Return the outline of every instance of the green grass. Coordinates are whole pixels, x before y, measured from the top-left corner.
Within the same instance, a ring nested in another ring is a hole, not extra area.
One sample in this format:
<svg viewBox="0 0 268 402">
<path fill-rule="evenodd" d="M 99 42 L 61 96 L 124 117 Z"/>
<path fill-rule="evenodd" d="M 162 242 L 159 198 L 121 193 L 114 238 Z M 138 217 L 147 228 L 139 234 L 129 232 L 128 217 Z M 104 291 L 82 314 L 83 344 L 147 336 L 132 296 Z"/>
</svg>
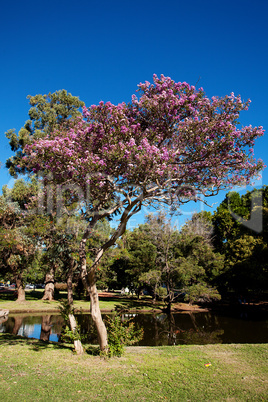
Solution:
<svg viewBox="0 0 268 402">
<path fill-rule="evenodd" d="M 58 300 L 52 301 L 45 301 L 41 300 L 44 291 L 26 291 L 26 301 L 18 303 L 14 298 L 13 294 L 0 294 L 0 309 L 7 309 L 11 312 L 53 312 L 58 311 L 59 300 L 67 298 L 67 292 L 61 292 L 57 297 Z M 164 304 L 159 304 L 153 305 L 151 298 L 147 298 L 145 297 L 140 300 L 130 297 L 100 297 L 100 307 L 102 311 L 109 311 L 114 310 L 117 308 L 135 311 L 149 311 L 153 309 L 160 309 Z M 83 300 L 75 300 L 74 303 L 75 308 L 80 309 L 85 312 L 89 311 L 91 302 Z"/>
<path fill-rule="evenodd" d="M 35 340 L 31 340 L 6 334 L 0 334 L 0 394 L 3 401 L 95 401 L 183 401 L 262 401 L 267 400 L 268 390 L 268 382 L 267 359 L 268 345 L 264 344 L 256 345 L 228 345 L 145 347 L 127 347 L 124 357 L 104 360 L 99 357 L 86 354 L 82 356 L 74 355 L 71 347 L 53 343 L 45 343 Z"/>
</svg>

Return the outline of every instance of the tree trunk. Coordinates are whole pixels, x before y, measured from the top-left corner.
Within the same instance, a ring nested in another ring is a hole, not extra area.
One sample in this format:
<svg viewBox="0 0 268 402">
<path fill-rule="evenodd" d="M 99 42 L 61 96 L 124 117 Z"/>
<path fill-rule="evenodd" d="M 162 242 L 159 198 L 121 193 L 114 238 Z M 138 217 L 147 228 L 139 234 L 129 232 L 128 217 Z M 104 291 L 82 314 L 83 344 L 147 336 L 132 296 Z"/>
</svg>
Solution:
<svg viewBox="0 0 268 402">
<path fill-rule="evenodd" d="M 19 316 L 15 316 L 14 319 L 15 320 L 14 325 L 12 332 L 13 335 L 17 335 L 20 328 L 21 328 L 23 320 L 24 317 Z"/>
<path fill-rule="evenodd" d="M 42 298 L 42 300 L 47 300 L 52 301 L 54 298 L 54 281 L 55 271 L 55 267 L 53 266 L 47 274 L 46 272 L 45 283 L 45 287 L 44 294 Z"/>
<path fill-rule="evenodd" d="M 41 331 L 40 336 L 40 340 L 45 341 L 49 341 L 49 339 L 51 332 L 51 315 L 47 315 L 42 317 Z"/>
<path fill-rule="evenodd" d="M 90 289 L 90 310 L 93 321 L 95 324 L 97 330 L 98 336 L 99 344 L 101 351 L 108 351 L 108 342 L 107 331 L 104 323 L 102 319 L 101 313 L 99 305 L 99 299 L 97 289 L 95 283 L 95 279 L 90 279 L 89 277 Z M 93 272 L 92 277 L 93 275 L 95 276 Z"/>
<path fill-rule="evenodd" d="M 26 300 L 25 295 L 25 291 L 23 285 L 23 281 L 21 275 L 22 274 L 18 274 L 15 279 L 16 283 L 17 291 L 17 300 L 18 302 L 22 302 Z"/>
<path fill-rule="evenodd" d="M 170 282 L 171 284 L 170 277 L 170 269 L 168 263 L 167 256 L 167 252 L 166 254 L 166 267 L 165 267 L 167 274 L 167 279 L 166 283 L 167 291 L 167 306 L 165 310 L 166 313 L 169 314 L 171 313 L 171 306 L 173 299 L 173 293 L 171 290 Z"/>
<path fill-rule="evenodd" d="M 168 316 L 169 324 L 169 334 L 168 344 L 171 345 L 175 345 L 176 343 L 176 334 L 174 330 L 175 328 L 175 320 L 173 314 L 170 313 Z"/>
<path fill-rule="evenodd" d="M 73 259 L 71 259 L 69 269 L 67 273 L 67 298 L 71 313 L 68 315 L 71 331 L 72 329 L 73 334 L 75 334 L 77 330 L 77 323 L 75 318 L 72 312 L 73 310 L 73 274 L 75 263 Z M 82 344 L 80 340 L 74 340 L 74 347 L 77 354 L 80 355 L 84 352 Z"/>
<path fill-rule="evenodd" d="M 73 314 L 71 312 L 68 316 L 71 330 L 75 334 L 77 329 L 77 325 L 76 320 Z M 80 355 L 84 352 L 82 344 L 80 340 L 75 340 L 74 343 L 74 347 L 77 354 Z"/>
<path fill-rule="evenodd" d="M 1 316 L 0 319 L 0 325 L 7 321 L 8 320 L 8 316 Z"/>
<path fill-rule="evenodd" d="M 70 307 L 73 307 L 73 273 L 74 263 L 73 259 L 71 259 L 69 269 L 67 273 L 67 297 L 68 303 Z"/>
<path fill-rule="evenodd" d="M 164 310 L 165 313 L 167 314 L 171 314 L 171 304 L 170 299 L 168 299 L 168 303 Z"/>
<path fill-rule="evenodd" d="M 84 286 L 87 292 L 90 296 L 90 310 L 92 318 L 97 330 L 99 344 L 101 351 L 108 352 L 108 342 L 107 331 L 104 323 L 102 319 L 101 312 L 99 306 L 99 301 L 98 294 L 95 282 L 95 270 L 98 263 L 103 252 L 103 249 L 98 253 L 95 259 L 96 263 L 91 266 L 89 273 L 87 273 L 86 262 L 86 257 L 85 246 L 88 235 L 86 232 L 82 240 L 81 239 L 79 254 L 80 254 L 81 272 L 81 277 Z"/>
<path fill-rule="evenodd" d="M 124 211 L 121 217 L 118 227 L 110 238 L 99 250 L 96 256 L 93 264 L 90 268 L 89 273 L 87 273 L 86 260 L 86 249 L 85 251 L 86 242 L 89 237 L 91 232 L 98 220 L 102 217 L 110 216 L 113 212 L 108 213 L 101 216 L 96 211 L 81 240 L 79 250 L 81 277 L 84 286 L 87 292 L 90 296 L 90 310 L 92 318 L 97 330 L 100 349 L 103 353 L 108 353 L 108 339 L 106 327 L 102 319 L 101 312 L 99 306 L 99 300 L 96 286 L 95 271 L 104 252 L 110 247 L 115 244 L 116 240 L 125 232 L 127 223 L 133 214 L 137 213 L 141 208 L 141 202 L 143 198 L 143 194 L 134 201 L 130 203 Z M 113 210 L 116 211 L 117 207 Z"/>
<path fill-rule="evenodd" d="M 154 305 L 156 302 L 157 292 L 157 288 L 158 284 L 157 282 L 154 287 L 153 303 Z"/>
</svg>

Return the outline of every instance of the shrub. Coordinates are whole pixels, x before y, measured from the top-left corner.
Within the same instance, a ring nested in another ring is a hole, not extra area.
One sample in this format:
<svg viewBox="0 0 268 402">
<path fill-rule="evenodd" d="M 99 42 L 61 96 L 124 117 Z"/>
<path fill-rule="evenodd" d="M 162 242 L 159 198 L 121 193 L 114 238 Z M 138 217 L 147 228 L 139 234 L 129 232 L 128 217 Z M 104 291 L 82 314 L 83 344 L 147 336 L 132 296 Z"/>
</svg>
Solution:
<svg viewBox="0 0 268 402">
<path fill-rule="evenodd" d="M 69 320 L 69 314 L 74 314 L 74 307 L 70 306 L 67 300 L 61 300 L 60 303 L 59 307 L 60 313 L 64 320 L 64 324 L 60 335 L 60 339 L 59 341 L 63 343 L 72 343 L 76 340 L 81 340 L 81 331 L 80 326 L 77 326 L 75 333 L 71 330 Z"/>
<path fill-rule="evenodd" d="M 129 346 L 134 344 L 140 341 L 143 337 L 144 332 L 143 329 L 135 329 L 134 321 L 129 320 L 122 322 L 120 315 L 114 313 L 113 317 L 109 317 L 105 320 L 107 325 L 108 337 L 109 351 L 108 353 L 109 357 L 116 356 L 120 357 L 124 352 L 125 346 Z"/>
</svg>

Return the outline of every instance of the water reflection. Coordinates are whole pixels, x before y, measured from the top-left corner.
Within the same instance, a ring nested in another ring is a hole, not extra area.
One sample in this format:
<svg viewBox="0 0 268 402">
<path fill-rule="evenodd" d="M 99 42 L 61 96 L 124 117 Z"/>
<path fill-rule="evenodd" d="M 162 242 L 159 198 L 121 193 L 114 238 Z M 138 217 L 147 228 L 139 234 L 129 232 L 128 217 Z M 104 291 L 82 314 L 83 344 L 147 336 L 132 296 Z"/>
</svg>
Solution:
<svg viewBox="0 0 268 402">
<path fill-rule="evenodd" d="M 122 320 L 132 319 L 135 323 L 136 327 L 144 329 L 144 338 L 139 343 L 140 346 L 154 346 L 188 344 L 238 343 L 262 343 L 267 342 L 267 320 L 242 319 L 239 315 L 236 317 L 229 317 L 217 315 L 210 313 L 191 313 L 177 313 L 169 315 L 162 313 L 138 314 L 122 314 Z M 40 339 L 44 341 L 59 341 L 61 331 L 63 324 L 63 318 L 59 315 L 37 315 L 33 316 L 25 315 L 15 315 L 9 317 L 7 321 L 0 323 L 0 332 L 10 333 L 27 337 Z M 87 343 L 97 344 L 97 336 L 90 314 L 77 315 L 77 320 L 83 334 Z"/>
<path fill-rule="evenodd" d="M 44 341 L 58 341 L 61 331 L 63 324 L 63 320 L 61 316 L 57 315 L 44 315 L 46 316 L 38 315 L 18 315 L 10 316 L 9 314 L 8 320 L 4 323 L 0 325 L 0 332 L 23 336 L 29 338 L 33 338 L 40 339 Z"/>
<path fill-rule="evenodd" d="M 46 341 L 50 341 L 49 340 L 51 334 L 52 326 L 53 325 L 51 319 L 52 321 L 52 315 L 47 315 L 42 317 L 41 330 L 40 336 L 40 340 Z"/>
<path fill-rule="evenodd" d="M 145 328 L 143 340 L 139 344 L 143 346 L 158 346 L 167 345 L 190 344 L 222 343 L 221 335 L 224 335 L 224 330 L 219 328 L 219 324 L 216 317 L 208 313 L 186 313 L 182 314 L 162 314 L 140 315 L 133 317 L 134 322 L 136 322 L 137 326 Z"/>
</svg>

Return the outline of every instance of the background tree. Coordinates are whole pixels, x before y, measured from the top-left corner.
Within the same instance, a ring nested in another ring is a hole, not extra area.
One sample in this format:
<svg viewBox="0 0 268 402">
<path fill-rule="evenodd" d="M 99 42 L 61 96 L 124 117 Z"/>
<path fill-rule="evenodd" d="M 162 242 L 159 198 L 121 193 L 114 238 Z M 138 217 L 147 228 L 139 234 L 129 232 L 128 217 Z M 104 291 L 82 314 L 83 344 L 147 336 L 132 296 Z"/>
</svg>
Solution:
<svg viewBox="0 0 268 402">
<path fill-rule="evenodd" d="M 128 262 L 128 266 L 125 271 L 128 276 L 128 282 L 124 286 L 128 286 L 137 293 L 138 298 L 144 285 L 140 278 L 142 273 L 152 271 L 150 270 L 156 269 L 156 263 L 157 251 L 155 245 L 151 241 L 149 237 L 147 232 L 143 229 L 143 225 L 140 225 L 138 229 L 135 229 L 131 232 L 126 233 L 125 240 L 125 245 L 127 250 L 129 254 Z"/>
<path fill-rule="evenodd" d="M 146 219 L 145 229 L 148 233 L 150 239 L 152 243 L 156 248 L 157 252 L 156 261 L 157 270 L 161 274 L 160 278 L 165 285 L 167 292 L 166 303 L 167 301 L 167 311 L 170 312 L 171 308 L 171 304 L 174 300 L 177 281 L 176 278 L 176 271 L 178 264 L 177 256 L 175 250 L 175 246 L 179 241 L 179 232 L 173 228 L 170 219 L 168 220 L 165 214 L 160 212 L 157 216 L 152 215 L 148 215 Z M 156 272 L 151 272 L 156 280 Z"/>
<path fill-rule="evenodd" d="M 33 96 L 29 95 L 28 97 L 31 108 L 29 110 L 29 118 L 17 135 L 14 129 L 10 130 L 6 133 L 11 149 L 15 154 L 6 161 L 6 165 L 11 175 L 15 177 L 19 174 L 27 172 L 23 161 L 24 153 L 24 149 L 26 145 L 31 143 L 36 140 L 44 137 L 49 134 L 58 127 L 68 123 L 69 119 L 82 115 L 80 109 L 84 106 L 84 102 L 80 101 L 78 97 L 73 96 L 65 90 L 61 90 L 47 95 L 37 95 Z M 45 299 L 51 299 L 53 292 L 54 268 L 52 267 L 47 275 L 45 294 Z M 17 193 L 17 201 L 21 197 L 22 201 L 27 204 L 27 200 L 23 200 L 23 197 Z M 30 193 L 31 197 L 36 194 Z"/>
<path fill-rule="evenodd" d="M 185 294 L 185 300 L 187 300 L 191 303 L 202 300 L 205 301 L 220 299 L 220 295 L 216 287 L 218 277 L 221 273 L 223 269 L 223 258 L 219 253 L 215 253 L 211 244 L 208 239 L 199 235 L 181 232 L 181 240 L 179 244 L 179 253 L 177 275 L 178 273 L 178 280 L 181 285 L 181 289 Z"/>
<path fill-rule="evenodd" d="M 225 258 L 225 267 L 224 272 L 220 277 L 222 291 L 235 290 L 237 294 L 242 294 L 247 297 L 249 290 L 257 294 L 266 290 L 268 283 L 268 272 L 267 259 L 268 255 L 267 242 L 267 227 L 268 186 L 264 186 L 261 190 L 256 189 L 241 196 L 239 193 L 233 192 L 228 193 L 223 201 L 213 215 L 214 234 L 215 232 L 214 242 L 215 246 Z M 254 213 L 258 213 L 262 221 L 262 229 L 258 233 L 243 223 L 249 220 Z"/>
<path fill-rule="evenodd" d="M 214 228 L 213 223 L 212 221 L 213 217 L 211 213 L 207 211 L 203 211 L 199 213 L 194 213 L 191 218 L 192 219 L 187 220 L 183 226 L 182 230 L 183 234 L 187 235 L 191 235 L 200 236 L 205 239 L 208 243 L 211 243 L 214 237 Z"/>
<path fill-rule="evenodd" d="M 126 238 L 128 231 L 122 236 L 122 238 L 117 241 L 112 254 L 111 258 L 107 267 L 108 287 L 111 289 L 115 289 L 119 288 L 120 289 L 124 288 L 132 283 L 133 277 L 132 278 L 129 270 L 130 254 L 126 246 Z"/>
<path fill-rule="evenodd" d="M 18 181 L 11 190 L 5 186 L 3 189 L 3 194 L 0 198 L 0 239 L 1 269 L 2 273 L 11 277 L 15 280 L 18 294 L 18 301 L 25 301 L 25 293 L 23 283 L 23 272 L 32 265 L 37 249 L 37 242 L 30 236 L 29 225 L 25 217 L 26 215 L 25 203 L 32 184 L 25 186 L 23 181 Z"/>
<path fill-rule="evenodd" d="M 9 158 L 6 162 L 6 167 L 8 168 L 11 175 L 17 177 L 17 174 L 25 173 L 25 167 L 23 163 L 24 150 L 25 144 L 30 144 L 37 139 L 42 138 L 48 135 L 58 127 L 66 123 L 71 118 L 81 115 L 80 108 L 84 107 L 84 102 L 80 101 L 78 97 L 73 96 L 65 90 L 61 90 L 45 95 L 28 96 L 30 107 L 29 111 L 29 118 L 17 134 L 14 129 L 7 131 L 6 135 L 9 140 L 11 150 L 15 152 L 15 155 Z"/>
<path fill-rule="evenodd" d="M 90 266 L 93 262 L 97 251 L 101 246 L 101 245 L 108 241 L 112 234 L 112 229 L 108 220 L 104 219 L 105 220 L 99 220 L 91 234 L 87 247 L 86 251 L 87 255 L 87 262 Z M 108 289 L 110 282 L 111 274 L 109 271 L 109 267 L 112 263 L 114 256 L 114 251 L 112 247 L 105 254 L 99 264 L 96 273 L 96 277 L 97 285 L 99 289 Z"/>
<path fill-rule="evenodd" d="M 157 282 L 166 288 L 167 292 L 166 303 L 167 301 L 167 311 L 170 312 L 172 303 L 179 297 L 185 294 L 185 299 L 192 303 L 200 299 L 208 301 L 212 299 L 217 299 L 220 297 L 215 285 L 215 281 L 223 267 L 223 260 L 222 256 L 214 252 L 211 242 L 212 233 L 210 220 L 207 219 L 205 214 L 194 215 L 192 219 L 186 223 L 180 232 L 172 227 L 170 219 L 169 221 L 165 214 L 161 213 L 157 215 L 149 215 L 145 224 L 139 226 L 140 232 L 145 231 L 147 235 L 147 239 L 155 246 L 156 252 L 156 268 L 142 275 L 140 279 L 144 279 L 155 283 Z M 211 219 L 210 215 L 207 216 Z"/>
</svg>

